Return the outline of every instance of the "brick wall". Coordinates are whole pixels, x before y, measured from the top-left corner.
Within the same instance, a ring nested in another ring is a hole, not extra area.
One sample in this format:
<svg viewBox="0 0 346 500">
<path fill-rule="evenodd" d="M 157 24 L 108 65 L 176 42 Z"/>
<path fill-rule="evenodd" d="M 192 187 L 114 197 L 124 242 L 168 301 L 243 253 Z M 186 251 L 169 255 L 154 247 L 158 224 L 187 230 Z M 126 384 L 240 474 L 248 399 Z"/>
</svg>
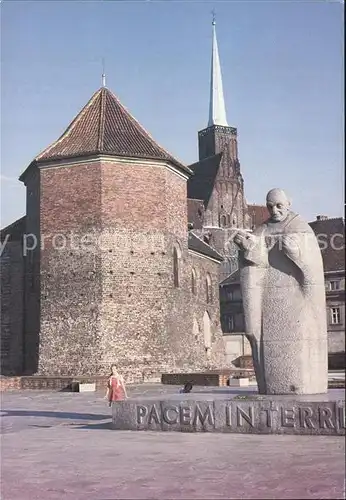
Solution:
<svg viewBox="0 0 346 500">
<path fill-rule="evenodd" d="M 76 164 L 72 166 L 41 169 L 41 203 L 40 207 L 41 251 L 41 309 L 39 373 L 47 375 L 69 375 L 99 373 L 100 367 L 100 312 L 102 300 L 101 256 L 95 250 L 94 238 L 100 234 L 101 220 L 101 163 L 97 161 L 87 164 Z"/>
<path fill-rule="evenodd" d="M 6 375 L 22 373 L 23 367 L 23 300 L 24 278 L 24 262 L 21 241 L 12 241 L 10 239 L 4 247 L 1 257 L 1 356 L 0 361 L 1 369 L 1 373 Z"/>
<path fill-rule="evenodd" d="M 45 236 L 44 247 L 41 251 L 41 324 L 39 374 L 77 375 L 103 374 L 108 372 L 110 364 L 116 362 L 128 381 L 137 382 L 168 370 L 194 370 L 205 366 L 206 359 L 205 347 L 200 334 L 196 340 L 193 328 L 193 316 L 201 324 L 204 313 L 208 310 L 215 342 L 210 360 L 222 360 L 223 350 L 218 314 L 218 264 L 204 259 L 196 264 L 202 278 L 208 268 L 212 278 L 214 292 L 213 303 L 206 305 L 206 296 L 204 290 L 196 300 L 191 298 L 191 259 L 187 247 L 187 210 L 186 179 L 162 165 L 145 162 L 100 162 L 45 169 L 41 171 L 41 239 Z M 179 248 L 180 287 L 175 288 L 173 276 L 173 246 Z M 64 249 L 53 248 L 51 235 L 62 233 L 67 243 Z M 68 244 L 71 231 L 74 235 L 74 249 Z M 78 244 L 87 232 L 89 244 Z"/>
<path fill-rule="evenodd" d="M 210 328 L 212 344 L 210 355 L 205 352 L 200 352 L 199 357 L 204 361 L 204 365 L 208 367 L 221 368 L 226 365 L 225 351 L 222 336 L 220 321 L 219 294 L 219 264 L 207 258 L 191 253 L 191 266 L 196 270 L 197 276 L 197 293 L 195 296 L 191 291 L 191 271 L 188 277 L 186 287 L 191 298 L 189 308 L 192 313 L 192 320 L 195 324 L 195 329 L 199 332 L 197 343 L 205 348 L 205 330 L 206 326 L 205 318 L 206 312 L 210 319 Z M 212 291 L 209 304 L 206 300 L 206 278 L 208 274 L 210 277 Z M 196 327 L 196 321 L 198 326 L 198 331 Z"/>
</svg>

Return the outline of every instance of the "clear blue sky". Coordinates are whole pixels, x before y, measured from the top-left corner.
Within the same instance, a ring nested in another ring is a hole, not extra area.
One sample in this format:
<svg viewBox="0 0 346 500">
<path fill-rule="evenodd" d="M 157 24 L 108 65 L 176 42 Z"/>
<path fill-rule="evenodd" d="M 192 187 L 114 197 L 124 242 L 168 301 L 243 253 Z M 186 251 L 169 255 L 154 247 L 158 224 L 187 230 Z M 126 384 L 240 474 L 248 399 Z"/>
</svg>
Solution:
<svg viewBox="0 0 346 500">
<path fill-rule="evenodd" d="M 58 137 L 101 84 L 102 56 L 106 61 L 107 85 L 160 144 L 186 164 L 197 161 L 197 131 L 207 126 L 211 43 L 211 9 L 216 8 L 217 30 L 228 119 L 229 124 L 238 128 L 241 168 L 245 181 L 246 197 L 249 202 L 263 203 L 267 190 L 275 186 L 283 187 L 293 197 L 293 208 L 311 221 L 317 214 L 342 215 L 343 209 L 343 5 L 338 1 L 213 1 L 96 1 L 92 2 L 64 1 L 32 1 L 16 2 L 3 0 L 1 7 L 2 52 L 1 123 L 2 142 L 1 225 L 6 225 L 25 213 L 25 190 L 17 178 L 35 156 Z"/>
</svg>

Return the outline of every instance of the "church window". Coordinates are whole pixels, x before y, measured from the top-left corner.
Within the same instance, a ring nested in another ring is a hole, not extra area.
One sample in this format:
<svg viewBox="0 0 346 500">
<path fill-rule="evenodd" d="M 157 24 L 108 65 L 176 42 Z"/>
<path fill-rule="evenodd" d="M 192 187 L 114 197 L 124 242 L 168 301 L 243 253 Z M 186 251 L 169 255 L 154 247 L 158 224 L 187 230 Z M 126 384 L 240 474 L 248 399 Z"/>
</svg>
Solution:
<svg viewBox="0 0 346 500">
<path fill-rule="evenodd" d="M 220 225 L 221 227 L 225 227 L 227 224 L 227 220 L 226 215 L 221 215 L 220 218 Z"/>
<path fill-rule="evenodd" d="M 209 274 L 207 274 L 206 281 L 206 299 L 207 303 L 211 303 L 212 301 L 212 283 L 211 278 Z"/>
<path fill-rule="evenodd" d="M 181 252 L 179 247 L 178 246 L 174 246 L 173 251 L 173 273 L 174 285 L 177 289 L 180 285 L 180 264 Z"/>
<path fill-rule="evenodd" d="M 197 275 L 195 269 L 192 269 L 191 278 L 191 290 L 193 294 L 193 295 L 197 295 Z"/>
<path fill-rule="evenodd" d="M 331 309 L 331 324 L 340 324 L 341 322 L 340 308 L 338 307 L 334 307 L 332 308 Z"/>
</svg>

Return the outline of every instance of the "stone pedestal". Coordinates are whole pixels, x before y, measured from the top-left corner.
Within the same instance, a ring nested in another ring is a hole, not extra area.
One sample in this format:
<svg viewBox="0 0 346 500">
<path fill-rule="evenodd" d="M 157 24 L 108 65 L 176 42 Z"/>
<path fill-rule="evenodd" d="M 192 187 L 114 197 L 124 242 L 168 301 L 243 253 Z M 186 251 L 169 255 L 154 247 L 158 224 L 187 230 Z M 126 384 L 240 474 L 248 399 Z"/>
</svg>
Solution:
<svg viewBox="0 0 346 500">
<path fill-rule="evenodd" d="M 278 434 L 327 435 L 345 435 L 345 411 L 344 392 L 336 389 L 330 390 L 327 395 L 311 396 L 260 396 L 245 388 L 236 390 L 214 389 L 206 388 L 195 393 L 185 394 L 165 394 L 155 397 L 139 397 L 121 402 L 114 403 L 112 408 L 113 416 L 112 423 L 113 429 L 130 430 L 142 430 L 192 432 L 202 432 Z"/>
</svg>

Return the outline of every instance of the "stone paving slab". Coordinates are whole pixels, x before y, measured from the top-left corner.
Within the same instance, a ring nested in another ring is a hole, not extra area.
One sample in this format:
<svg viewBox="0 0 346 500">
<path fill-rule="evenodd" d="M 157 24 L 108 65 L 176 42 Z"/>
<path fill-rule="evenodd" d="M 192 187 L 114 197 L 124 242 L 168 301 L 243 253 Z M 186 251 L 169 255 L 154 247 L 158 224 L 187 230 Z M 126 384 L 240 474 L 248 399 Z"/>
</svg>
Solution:
<svg viewBox="0 0 346 500">
<path fill-rule="evenodd" d="M 110 429 L 111 413 L 101 393 L 56 393 L 27 391 L 4 393 L 1 398 L 2 446 L 1 458 L 2 500 L 53 500 L 186 499 L 343 499 L 345 462 L 344 453 L 344 440 L 333 436 L 299 436 L 198 433 L 194 434 L 120 431 L 115 432 Z M 129 394 L 154 394 L 160 387 L 129 388 Z"/>
</svg>

